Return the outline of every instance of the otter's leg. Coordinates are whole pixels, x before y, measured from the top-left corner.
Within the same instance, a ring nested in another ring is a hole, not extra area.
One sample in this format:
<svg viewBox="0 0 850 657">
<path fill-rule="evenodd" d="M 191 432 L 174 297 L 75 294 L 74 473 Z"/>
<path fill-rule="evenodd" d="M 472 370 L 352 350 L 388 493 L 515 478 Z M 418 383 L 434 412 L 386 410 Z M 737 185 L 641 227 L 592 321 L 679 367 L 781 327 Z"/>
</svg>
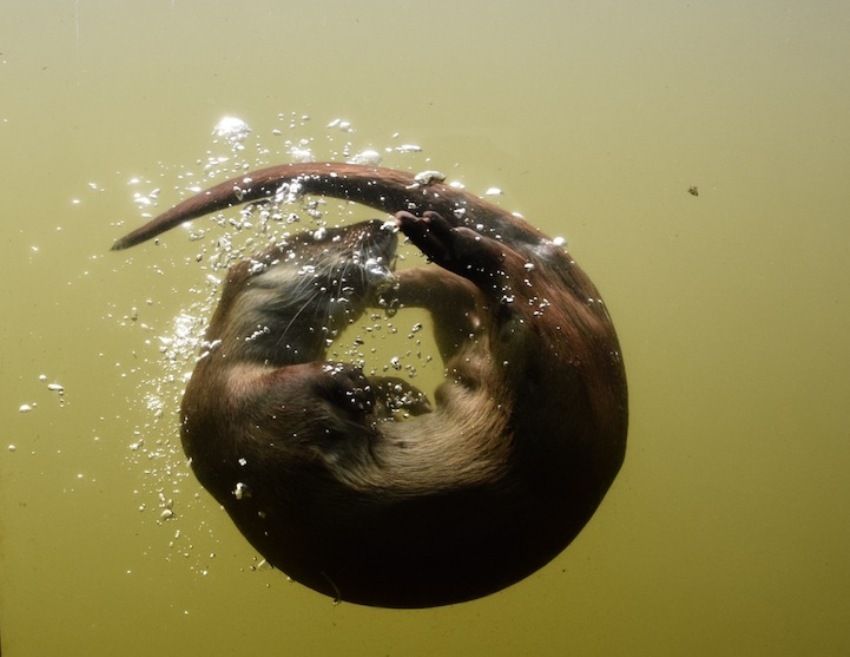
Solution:
<svg viewBox="0 0 850 657">
<path fill-rule="evenodd" d="M 397 284 L 389 291 L 383 294 L 384 298 L 401 307 L 414 307 L 426 309 L 433 319 L 435 341 L 444 362 L 448 360 L 481 331 L 481 319 L 483 312 L 483 297 L 477 288 L 469 280 L 438 267 L 419 267 L 398 272 L 396 276 Z"/>
</svg>

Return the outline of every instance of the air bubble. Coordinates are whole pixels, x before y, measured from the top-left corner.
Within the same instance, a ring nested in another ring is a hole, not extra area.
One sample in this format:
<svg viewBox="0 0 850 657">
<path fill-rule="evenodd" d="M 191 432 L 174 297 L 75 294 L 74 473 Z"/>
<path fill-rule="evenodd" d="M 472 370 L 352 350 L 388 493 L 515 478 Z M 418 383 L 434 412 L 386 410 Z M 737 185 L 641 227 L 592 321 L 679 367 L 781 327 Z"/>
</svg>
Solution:
<svg viewBox="0 0 850 657">
<path fill-rule="evenodd" d="M 438 171 L 434 170 L 427 170 L 417 173 L 414 177 L 415 182 L 422 185 L 429 185 L 438 182 L 443 182 L 445 179 L 445 175 Z"/>
<path fill-rule="evenodd" d="M 216 137 L 225 139 L 235 149 L 241 149 L 244 141 L 250 133 L 251 129 L 245 121 L 237 117 L 229 116 L 224 116 L 215 126 L 212 134 Z"/>
<path fill-rule="evenodd" d="M 233 492 L 234 497 L 238 500 L 241 500 L 248 496 L 248 489 L 247 485 L 242 482 L 237 482 L 237 483 Z"/>
<path fill-rule="evenodd" d="M 314 161 L 315 159 L 314 155 L 311 149 L 301 146 L 292 146 L 289 151 L 289 155 L 295 162 L 304 163 L 308 163 Z"/>
<path fill-rule="evenodd" d="M 371 149 L 367 149 L 356 154 L 346 161 L 351 164 L 378 166 L 382 161 L 382 157 L 379 152 Z"/>
</svg>

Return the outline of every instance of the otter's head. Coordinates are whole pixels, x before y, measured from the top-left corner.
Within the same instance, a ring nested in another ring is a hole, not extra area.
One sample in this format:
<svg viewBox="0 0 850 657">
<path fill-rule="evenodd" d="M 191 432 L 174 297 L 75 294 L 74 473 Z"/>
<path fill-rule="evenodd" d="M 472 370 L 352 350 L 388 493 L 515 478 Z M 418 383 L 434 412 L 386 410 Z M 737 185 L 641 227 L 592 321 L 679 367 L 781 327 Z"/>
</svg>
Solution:
<svg viewBox="0 0 850 657">
<path fill-rule="evenodd" d="M 393 270 L 397 240 L 395 225 L 378 220 L 371 220 L 353 225 L 298 233 L 254 258 L 235 265 L 229 272 L 222 299 L 210 324 L 208 335 L 210 341 L 222 340 L 221 346 L 238 359 L 278 365 L 306 362 L 320 358 L 341 329 L 357 319 L 380 292 L 393 284 Z"/>
</svg>

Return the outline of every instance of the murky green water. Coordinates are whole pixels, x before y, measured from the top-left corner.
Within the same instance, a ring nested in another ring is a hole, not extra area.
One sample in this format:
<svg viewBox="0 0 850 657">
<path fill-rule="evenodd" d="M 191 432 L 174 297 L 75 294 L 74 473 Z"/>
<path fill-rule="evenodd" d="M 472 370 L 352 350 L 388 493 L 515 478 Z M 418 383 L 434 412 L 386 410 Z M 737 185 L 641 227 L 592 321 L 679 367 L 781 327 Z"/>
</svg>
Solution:
<svg viewBox="0 0 850 657">
<path fill-rule="evenodd" d="M 0 631 L 4 655 L 507 655 L 846 655 L 850 649 L 850 492 L 846 474 L 850 459 L 850 298 L 850 191 L 850 10 L 842 3 L 389 3 L 281 3 L 123 2 L 6 0 L 0 7 L 0 173 L 3 183 L 0 354 Z M 182 375 L 180 328 L 209 292 L 208 272 L 195 258 L 217 235 L 214 223 L 203 243 L 174 232 L 158 246 L 110 254 L 111 240 L 203 179 L 210 157 L 231 157 L 208 168 L 215 181 L 240 163 L 287 161 L 294 147 L 310 148 L 318 158 L 377 148 L 389 166 L 438 169 L 477 192 L 500 186 L 498 202 L 568 240 L 571 251 L 599 285 L 618 326 L 630 380 L 632 417 L 627 464 L 593 521 L 557 560 L 521 584 L 477 602 L 424 612 L 397 612 L 334 604 L 265 568 L 225 516 L 189 475 L 178 450 L 175 415 Z M 226 115 L 240 116 L 254 129 L 239 153 L 210 133 Z"/>
</svg>

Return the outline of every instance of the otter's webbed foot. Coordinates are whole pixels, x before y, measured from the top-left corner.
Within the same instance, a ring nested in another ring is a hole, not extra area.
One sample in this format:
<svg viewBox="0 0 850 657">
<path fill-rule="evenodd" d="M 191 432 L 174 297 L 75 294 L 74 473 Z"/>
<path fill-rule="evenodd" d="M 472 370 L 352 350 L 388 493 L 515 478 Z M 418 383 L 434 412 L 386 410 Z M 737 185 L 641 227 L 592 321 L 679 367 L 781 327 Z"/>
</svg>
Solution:
<svg viewBox="0 0 850 657">
<path fill-rule="evenodd" d="M 375 393 L 368 379 L 359 367 L 347 363 L 329 362 L 322 366 L 322 374 L 316 378 L 313 384 L 315 393 L 320 397 L 331 403 L 350 417 L 363 417 L 373 411 L 375 404 Z"/>
<path fill-rule="evenodd" d="M 322 374 L 316 378 L 313 385 L 316 393 L 339 409 L 346 417 L 363 421 L 366 416 L 374 412 L 381 417 L 388 417 L 398 411 L 405 412 L 415 416 L 432 410 L 429 400 L 423 392 L 402 378 L 387 376 L 367 377 L 359 367 L 350 364 L 329 362 L 323 365 Z"/>
</svg>

